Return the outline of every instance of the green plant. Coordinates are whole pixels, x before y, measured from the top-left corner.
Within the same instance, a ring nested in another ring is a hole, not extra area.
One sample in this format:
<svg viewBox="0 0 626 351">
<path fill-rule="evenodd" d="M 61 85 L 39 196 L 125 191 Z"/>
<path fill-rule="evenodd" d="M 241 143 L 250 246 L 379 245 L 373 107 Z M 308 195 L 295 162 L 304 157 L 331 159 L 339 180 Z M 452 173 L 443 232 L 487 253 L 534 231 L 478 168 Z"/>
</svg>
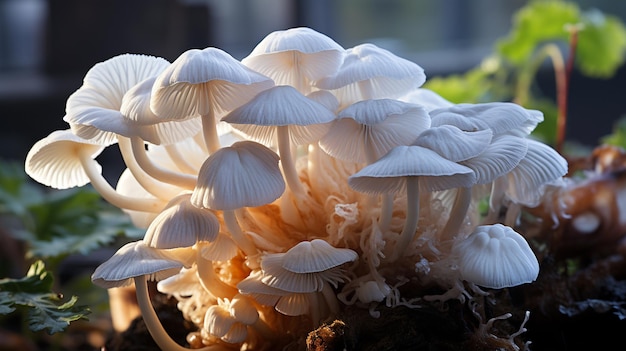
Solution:
<svg viewBox="0 0 626 351">
<path fill-rule="evenodd" d="M 462 74 L 457 74 L 446 77 L 433 77 L 426 82 L 425 87 L 433 90 L 454 103 L 466 102 L 473 103 L 491 101 L 514 101 L 525 107 L 541 110 L 544 114 L 546 121 L 538 126 L 533 134 L 560 150 L 564 139 L 565 122 L 567 114 L 567 94 L 571 70 L 575 67 L 585 76 L 597 78 L 608 78 L 614 75 L 616 71 L 624 62 L 624 54 L 626 50 L 626 28 L 619 18 L 595 9 L 583 11 L 575 3 L 557 0 L 536 0 L 530 2 L 515 14 L 512 29 L 508 35 L 495 43 L 493 52 L 476 67 Z M 557 99 L 556 103 L 533 89 L 534 77 L 546 59 L 550 59 L 554 71 L 557 88 Z M 564 56 L 563 51 L 569 52 Z"/>
</svg>

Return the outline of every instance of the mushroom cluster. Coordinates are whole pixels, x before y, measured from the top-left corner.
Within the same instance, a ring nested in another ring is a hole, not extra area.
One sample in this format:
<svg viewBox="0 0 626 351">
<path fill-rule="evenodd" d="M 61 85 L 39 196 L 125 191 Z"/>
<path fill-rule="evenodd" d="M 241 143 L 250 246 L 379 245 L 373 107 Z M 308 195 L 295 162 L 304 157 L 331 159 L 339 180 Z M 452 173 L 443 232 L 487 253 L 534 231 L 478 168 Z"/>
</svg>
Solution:
<svg viewBox="0 0 626 351">
<path fill-rule="evenodd" d="M 93 272 L 92 282 L 105 288 L 135 285 L 143 317 L 155 341 L 165 350 L 186 349 L 170 339 L 152 309 L 146 289 L 147 280 L 158 280 L 158 291 L 175 297 L 185 318 L 198 326 L 187 338 L 194 347 L 209 350 L 276 348 L 301 340 L 307 331 L 340 314 L 347 305 L 366 308 L 376 317 L 376 307 L 417 306 L 426 301 L 456 299 L 465 301 L 486 288 L 500 289 L 534 281 L 539 271 L 537 260 L 523 236 L 513 230 L 522 207 L 537 204 L 545 187 L 560 181 L 567 171 L 566 161 L 551 148 L 528 137 L 544 115 L 512 103 L 454 104 L 421 87 L 426 78 L 422 67 L 369 43 L 346 49 L 328 37 L 307 27 L 271 32 L 242 61 L 217 48 L 187 50 L 172 62 L 146 55 L 123 54 L 97 64 L 88 71 L 81 87 L 68 98 L 65 117 L 69 129 L 55 131 L 35 144 L 27 155 L 25 169 L 32 178 L 50 187 L 62 189 L 91 184 L 105 200 L 127 212 L 136 226 L 147 229 L 143 239 L 124 246 Z M 97 155 L 116 143 L 126 167 L 114 186 L 103 177 Z M 403 289 L 420 284 L 439 287 L 441 296 L 419 296 L 425 289 Z M 489 214 L 480 214 L 479 204 L 489 203 Z"/>
</svg>

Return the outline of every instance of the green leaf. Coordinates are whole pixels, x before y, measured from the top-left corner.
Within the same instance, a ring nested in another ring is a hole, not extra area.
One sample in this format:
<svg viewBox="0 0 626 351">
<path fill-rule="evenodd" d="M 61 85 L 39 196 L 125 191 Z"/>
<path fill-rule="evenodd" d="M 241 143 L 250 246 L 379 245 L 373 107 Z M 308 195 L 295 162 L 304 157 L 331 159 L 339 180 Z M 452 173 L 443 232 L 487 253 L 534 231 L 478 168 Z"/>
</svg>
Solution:
<svg viewBox="0 0 626 351">
<path fill-rule="evenodd" d="M 36 261 L 30 268 L 26 276 L 20 279 L 10 279 L 6 278 L 0 280 L 0 314 L 6 314 L 14 312 L 17 306 L 27 309 L 27 321 L 31 330 L 36 331 L 47 329 L 50 334 L 62 331 L 74 320 L 85 319 L 90 312 L 86 306 L 76 306 L 77 297 L 73 296 L 64 303 L 62 295 L 52 292 L 53 280 L 52 275 L 46 270 L 43 261 Z"/>
<path fill-rule="evenodd" d="M 424 88 L 432 90 L 453 103 L 473 103 L 482 102 L 488 94 L 492 87 L 491 78 L 489 74 L 480 68 L 476 68 L 462 75 L 452 75 L 445 77 L 435 77 L 431 78 L 424 84 Z"/>
<path fill-rule="evenodd" d="M 569 38 L 569 33 L 565 30 L 566 25 L 572 25 L 580 22 L 580 11 L 577 5 L 573 3 L 558 1 L 534 1 L 520 9 L 514 16 L 512 29 L 508 36 L 498 42 L 496 46 L 499 54 L 509 60 L 516 65 L 520 65 L 528 61 L 540 44 L 547 41 L 556 41 L 561 40 L 567 42 Z"/>
<path fill-rule="evenodd" d="M 614 75 L 616 71 L 624 62 L 624 55 L 626 51 L 626 29 L 623 23 L 616 17 L 603 14 L 598 10 L 585 12 L 582 19 L 583 27 L 579 34 L 576 57 L 577 67 L 579 67 L 583 73 L 589 76 L 601 78 L 608 78 Z"/>
</svg>

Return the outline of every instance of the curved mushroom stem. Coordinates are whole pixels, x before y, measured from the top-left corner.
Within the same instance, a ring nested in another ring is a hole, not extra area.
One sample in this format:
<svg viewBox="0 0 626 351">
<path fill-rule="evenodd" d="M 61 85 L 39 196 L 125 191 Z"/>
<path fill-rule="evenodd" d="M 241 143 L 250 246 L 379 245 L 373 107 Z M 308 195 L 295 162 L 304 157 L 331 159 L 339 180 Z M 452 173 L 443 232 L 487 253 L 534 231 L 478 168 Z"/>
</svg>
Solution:
<svg viewBox="0 0 626 351">
<path fill-rule="evenodd" d="M 163 350 L 174 351 L 188 351 L 189 349 L 182 346 L 175 342 L 168 334 L 163 327 L 151 303 L 147 286 L 147 277 L 144 275 L 134 278 L 138 303 L 145 323 L 148 330 L 156 344 Z M 194 350 L 198 351 L 226 351 L 227 349 L 221 345 L 213 345 Z"/>
<path fill-rule="evenodd" d="M 158 213 L 165 207 L 166 203 L 157 199 L 138 198 L 126 196 L 119 193 L 114 189 L 111 186 L 102 175 L 96 166 L 98 164 L 86 153 L 84 152 L 79 155 L 82 166 L 92 185 L 99 194 L 107 201 L 118 208 L 144 212 Z"/>
<path fill-rule="evenodd" d="M 304 190 L 297 174 L 297 171 L 292 157 L 289 139 L 289 126 L 277 126 L 277 135 L 278 151 L 280 158 L 280 160 L 287 185 L 297 198 L 302 198 L 305 194 Z"/>
<path fill-rule="evenodd" d="M 209 153 L 213 153 L 221 147 L 217 130 L 217 125 L 212 108 L 209 113 L 209 114 L 201 116 L 202 120 L 202 127 L 204 139 L 205 144 Z"/>
<path fill-rule="evenodd" d="M 440 241 L 447 241 L 453 239 L 459 232 L 461 228 L 471 201 L 471 188 L 465 187 L 458 188 L 456 194 L 453 206 L 446 224 L 440 233 Z"/>
<path fill-rule="evenodd" d="M 204 137 L 203 132 L 200 132 L 193 136 L 193 139 L 196 144 L 205 152 L 208 153 L 208 149 L 206 144 L 204 141 Z"/>
<path fill-rule="evenodd" d="M 407 207 L 405 224 L 398 240 L 395 245 L 394 250 L 390 258 L 389 262 L 393 262 L 402 257 L 407 247 L 415 235 L 417 227 L 419 215 L 419 177 L 411 176 L 406 176 L 407 198 Z"/>
<path fill-rule="evenodd" d="M 180 189 L 169 187 L 165 184 L 156 180 L 145 172 L 140 166 L 133 155 L 131 143 L 129 138 L 118 136 L 118 145 L 125 164 L 134 177 L 140 185 L 144 189 L 155 197 L 168 201 L 179 193 Z M 176 189 L 178 190 L 172 190 L 172 188 Z"/>
<path fill-rule="evenodd" d="M 131 137 L 131 144 L 133 155 L 141 168 L 147 173 L 154 178 L 165 183 L 171 184 L 189 190 L 194 189 L 197 180 L 195 176 L 189 174 L 177 173 L 162 168 L 154 164 L 149 158 L 146 152 L 144 141 L 138 137 Z"/>
<path fill-rule="evenodd" d="M 169 144 L 164 146 L 165 151 L 175 164 L 182 172 L 190 174 L 197 174 L 199 170 L 192 166 L 185 158 L 180 152 L 176 144 Z"/>
<path fill-rule="evenodd" d="M 254 256 L 257 252 L 256 248 L 251 241 L 247 238 L 245 234 L 241 228 L 237 220 L 236 215 L 234 210 L 224 210 L 223 213 L 224 221 L 233 239 L 246 255 L 247 256 Z"/>
<path fill-rule="evenodd" d="M 216 298 L 231 298 L 237 294 L 238 290 L 224 283 L 215 273 L 213 266 L 212 261 L 206 259 L 201 255 L 199 249 L 197 256 L 197 276 L 203 288 Z"/>
</svg>

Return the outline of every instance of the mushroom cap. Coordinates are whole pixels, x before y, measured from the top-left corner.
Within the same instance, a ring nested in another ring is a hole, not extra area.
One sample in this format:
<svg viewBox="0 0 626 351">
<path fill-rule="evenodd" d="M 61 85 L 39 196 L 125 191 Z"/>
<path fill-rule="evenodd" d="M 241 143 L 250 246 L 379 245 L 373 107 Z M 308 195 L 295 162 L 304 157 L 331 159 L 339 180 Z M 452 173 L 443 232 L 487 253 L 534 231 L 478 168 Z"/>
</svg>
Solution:
<svg viewBox="0 0 626 351">
<path fill-rule="evenodd" d="M 125 123 L 126 129 L 130 126 L 133 127 L 130 131 L 123 130 L 116 133 L 129 137 L 134 135 L 138 135 L 144 140 L 153 144 L 170 144 L 178 142 L 197 134 L 201 127 L 201 123 L 200 119 L 192 119 L 181 121 L 170 121 L 164 120 L 156 116 L 152 111 L 150 105 L 152 88 L 157 76 L 146 79 L 133 87 L 124 95 L 120 111 L 125 120 L 130 122 Z"/>
<path fill-rule="evenodd" d="M 537 141 L 530 139 L 526 139 L 528 147 L 527 151 L 524 157 L 514 169 L 506 174 L 507 179 L 506 184 L 507 189 L 506 194 L 512 201 L 530 207 L 536 207 L 539 203 L 543 194 L 544 186 L 565 176 L 568 170 L 568 163 L 558 152 L 549 146 Z"/>
<path fill-rule="evenodd" d="M 464 131 L 453 125 L 443 125 L 438 127 L 433 127 L 426 130 L 417 137 L 413 144 L 431 149 L 447 159 L 454 162 L 464 161 L 477 156 L 487 149 L 492 139 L 493 133 L 488 129 L 469 132 Z"/>
<path fill-rule="evenodd" d="M 224 147 L 209 156 L 199 171 L 197 184 L 191 196 L 191 202 L 194 206 L 208 208 L 216 210 L 233 210 L 244 207 L 255 207 L 267 204 L 272 202 L 282 195 L 285 189 L 285 183 L 278 165 L 279 158 L 277 154 L 263 145 L 250 141 L 239 141 L 228 147 Z"/>
<path fill-rule="evenodd" d="M 250 69 L 228 54 L 220 49 L 210 47 L 202 50 L 196 49 L 187 50 L 182 54 L 158 76 L 153 86 L 150 106 L 156 115 L 167 120 L 177 120 L 198 117 L 202 115 L 208 115 L 211 111 L 218 116 L 244 103 L 261 91 L 273 86 L 274 82 L 269 78 Z"/>
<path fill-rule="evenodd" d="M 433 91 L 429 89 L 423 88 L 417 88 L 400 97 L 399 100 L 411 103 L 418 104 L 422 106 L 429 112 L 436 109 L 449 107 L 453 105 L 453 103 L 447 100 L 440 95 Z"/>
<path fill-rule="evenodd" d="M 473 171 L 469 168 L 448 160 L 431 150 L 420 146 L 414 145 L 410 146 L 397 146 L 379 160 L 365 167 L 348 178 L 349 185 L 356 191 L 373 194 L 388 193 L 397 193 L 406 191 L 406 177 L 419 177 L 419 188 L 428 192 L 463 187 L 470 187 L 475 183 L 476 177 Z"/>
<path fill-rule="evenodd" d="M 484 287 L 497 289 L 516 286 L 534 281 L 537 277 L 539 272 L 539 265 L 537 259 L 524 237 L 511 228 L 498 223 L 493 225 L 478 226 L 467 238 L 455 243 L 453 249 L 454 254 L 458 255 L 461 278 L 468 281 Z"/>
<path fill-rule="evenodd" d="M 495 137 L 485 150 L 477 156 L 459 163 L 472 169 L 476 175 L 476 184 L 485 184 L 493 182 L 497 178 L 505 175 L 513 170 L 521 161 L 526 155 L 528 148 L 527 139 L 513 135 L 507 134 L 503 134 Z"/>
<path fill-rule="evenodd" d="M 527 136 L 543 119 L 543 114 L 539 111 L 526 109 L 517 104 L 508 102 L 490 102 L 492 103 L 470 104 L 457 104 L 446 108 L 438 109 L 431 111 L 431 115 L 433 119 L 440 114 L 452 114 L 460 115 L 464 117 L 479 120 L 490 128 L 496 135 L 504 133 L 512 133 L 519 136 Z M 460 126 L 461 129 L 467 130 Z"/>
<path fill-rule="evenodd" d="M 145 275 L 149 275 L 150 279 L 158 281 L 171 276 L 179 272 L 182 267 L 190 266 L 195 257 L 195 253 L 193 249 L 185 249 L 163 250 L 148 247 L 142 240 L 126 244 L 119 249 L 113 256 L 96 268 L 91 278 L 93 283 L 104 288 L 112 288 L 132 285 L 133 278 Z"/>
<path fill-rule="evenodd" d="M 349 249 L 336 248 L 321 239 L 315 239 L 311 241 L 303 241 L 284 253 L 265 254 L 261 260 L 261 268 L 263 272 L 262 283 L 286 291 L 298 293 L 305 293 L 317 291 L 321 291 L 326 282 L 335 285 L 345 279 L 342 270 L 337 268 L 341 265 L 355 260 L 359 257 L 355 252 Z"/>
<path fill-rule="evenodd" d="M 329 127 L 328 123 L 334 121 L 336 117 L 332 111 L 320 103 L 308 98 L 291 86 L 275 86 L 260 93 L 250 101 L 227 114 L 222 120 L 227 122 L 253 140 L 257 141 L 269 147 L 275 142 L 276 126 L 289 126 L 290 134 L 290 142 L 294 145 L 306 144 L 317 140 L 328 131 Z"/>
<path fill-rule="evenodd" d="M 417 64 L 397 56 L 392 53 L 373 44 L 365 43 L 346 50 L 346 55 L 342 64 L 336 74 L 318 80 L 315 84 L 319 89 L 332 90 L 343 104 L 350 104 L 357 101 L 368 99 L 396 98 L 409 92 L 421 86 L 426 79 L 423 69 Z M 360 84 L 364 81 L 368 84 Z"/>
<path fill-rule="evenodd" d="M 248 56 L 242 59 L 242 63 L 258 72 L 274 79 L 277 85 L 294 85 L 295 81 L 304 77 L 310 82 L 332 74 L 336 72 L 343 60 L 345 49 L 330 38 L 309 28 L 300 27 L 273 32 L 266 36 L 252 51 Z"/>
<path fill-rule="evenodd" d="M 158 57 L 130 54 L 122 54 L 94 65 L 86 74 L 81 87 L 68 98 L 66 105 L 66 115 L 63 119 L 69 123 L 73 131 L 79 136 L 86 139 L 92 139 L 103 144 L 113 144 L 116 140 L 116 133 L 108 130 L 121 123 L 124 118 L 120 111 L 124 95 L 134 86 L 148 78 L 156 76 L 164 70 L 170 63 L 166 60 Z M 109 128 L 99 128 L 94 123 L 101 123 Z"/>
<path fill-rule="evenodd" d="M 430 118 L 426 111 L 420 106 L 391 99 L 375 99 L 356 102 L 340 111 L 337 119 L 328 132 L 319 141 L 320 147 L 331 156 L 347 161 L 358 162 L 366 162 L 368 157 L 366 150 L 371 150 L 373 158 L 378 159 L 387 153 L 395 146 L 411 144 L 420 134 L 430 127 Z"/>
<path fill-rule="evenodd" d="M 148 228 L 145 235 L 144 240 L 147 246 L 159 249 L 170 249 L 184 247 L 191 247 L 199 241 L 204 241 L 211 242 L 215 240 L 219 232 L 220 225 L 216 216 L 210 211 L 193 206 L 190 202 L 190 194 L 185 194 L 177 197 L 170 201 L 168 205 L 152 222 Z"/>
<path fill-rule="evenodd" d="M 75 187 L 79 187 L 89 183 L 90 181 L 86 173 L 80 160 L 79 153 L 88 153 L 93 159 L 103 151 L 104 146 L 89 140 L 83 139 L 75 135 L 69 130 L 58 130 L 51 133 L 46 137 L 36 142 L 31 148 L 26 156 L 25 167 L 25 172 L 36 181 L 44 185 L 59 189 L 65 189 Z M 101 170 L 101 166 L 93 161 L 98 170 Z"/>
<path fill-rule="evenodd" d="M 350 249 L 336 248 L 325 241 L 320 239 L 314 239 L 310 241 L 302 241 L 287 251 L 284 255 L 282 267 L 294 273 L 311 273 L 318 272 L 333 268 L 342 264 L 356 260 L 358 257 L 357 253 Z"/>
<path fill-rule="evenodd" d="M 164 294 L 170 295 L 179 294 L 185 296 L 191 296 L 195 290 L 199 288 L 200 284 L 197 277 L 197 266 L 195 265 L 188 268 L 182 267 L 178 273 L 167 278 L 157 281 L 157 290 Z"/>
</svg>

